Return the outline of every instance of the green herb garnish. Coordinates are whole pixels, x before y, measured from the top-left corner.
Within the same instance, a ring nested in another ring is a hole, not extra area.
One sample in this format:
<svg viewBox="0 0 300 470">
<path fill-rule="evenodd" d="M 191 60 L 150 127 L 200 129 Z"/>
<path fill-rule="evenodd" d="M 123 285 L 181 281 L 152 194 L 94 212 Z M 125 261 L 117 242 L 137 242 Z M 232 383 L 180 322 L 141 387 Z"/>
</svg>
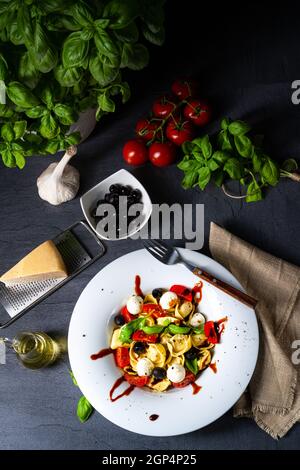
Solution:
<svg viewBox="0 0 300 470">
<path fill-rule="evenodd" d="M 144 326 L 140 329 L 145 333 L 150 335 L 153 334 L 160 334 L 165 328 L 165 326 L 158 325 L 155 325 L 151 326 Z"/>
<path fill-rule="evenodd" d="M 190 327 L 184 326 L 179 326 L 174 324 L 170 324 L 168 327 L 168 331 L 172 334 L 174 335 L 179 334 L 188 334 L 190 331 Z"/>
<path fill-rule="evenodd" d="M 199 372 L 198 361 L 197 363 L 197 358 L 193 358 L 195 359 L 185 359 L 185 365 L 195 376 Z"/>
<path fill-rule="evenodd" d="M 132 334 L 137 330 L 141 329 L 145 326 L 146 322 L 146 318 L 138 318 L 136 319 L 131 321 L 122 327 L 121 330 L 119 338 L 122 343 L 129 343 L 132 341 L 131 338 Z"/>
</svg>

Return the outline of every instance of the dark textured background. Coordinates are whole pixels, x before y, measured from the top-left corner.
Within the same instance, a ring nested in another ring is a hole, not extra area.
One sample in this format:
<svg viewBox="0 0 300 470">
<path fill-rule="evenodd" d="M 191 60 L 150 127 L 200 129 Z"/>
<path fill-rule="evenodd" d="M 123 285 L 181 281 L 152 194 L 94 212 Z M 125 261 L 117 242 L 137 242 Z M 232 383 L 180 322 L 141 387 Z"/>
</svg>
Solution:
<svg viewBox="0 0 300 470">
<path fill-rule="evenodd" d="M 168 88 L 176 75 L 194 75 L 199 78 L 203 95 L 210 98 L 215 110 L 211 131 L 215 129 L 224 115 L 249 120 L 258 132 L 265 134 L 267 150 L 279 161 L 290 156 L 300 157 L 300 108 L 291 104 L 291 82 L 300 78 L 300 17 L 293 2 L 284 2 L 284 7 L 264 4 L 238 5 L 234 3 L 218 6 L 218 1 L 204 8 L 204 2 L 187 1 L 169 1 L 166 44 L 163 49 L 153 47 L 151 51 L 151 63 L 147 70 L 129 76 L 133 92 L 132 100 L 112 117 L 101 122 L 89 140 L 81 145 L 74 164 L 80 171 L 82 180 L 80 194 L 124 165 L 121 156 L 122 143 L 132 135 L 137 118 L 147 113 L 153 100 Z M 47 370 L 34 372 L 22 368 L 10 352 L 6 366 L 0 366 L 0 449 L 281 449 L 299 449 L 300 426 L 296 425 L 287 437 L 278 442 L 274 441 L 249 420 L 234 420 L 230 412 L 208 427 L 192 434 L 169 438 L 150 438 L 127 432 L 118 428 L 96 413 L 84 426 L 78 422 L 75 413 L 79 390 L 73 386 L 68 374 L 67 360 Z M 211 220 L 223 225 L 245 239 L 274 254 L 300 265 L 299 235 L 300 223 L 300 187 L 295 183 L 283 181 L 269 193 L 263 202 L 248 205 L 225 198 L 218 189 L 209 188 L 204 194 L 196 191 L 186 192 L 180 188 L 181 174 L 175 166 L 160 170 L 149 165 L 133 171 L 150 192 L 153 202 L 189 202 L 205 204 L 205 252 L 207 248 L 209 225 Z M 82 217 L 78 198 L 61 207 L 53 207 L 38 199 L 35 182 L 38 175 L 55 157 L 33 157 L 22 172 L 0 167 L 0 266 L 2 272 L 34 246 L 58 232 Z M 79 295 L 88 282 L 101 268 L 112 260 L 138 247 L 140 243 L 129 240 L 108 244 L 106 256 L 4 332 L 8 337 L 23 329 L 40 330 L 66 335 L 72 310 Z"/>
</svg>

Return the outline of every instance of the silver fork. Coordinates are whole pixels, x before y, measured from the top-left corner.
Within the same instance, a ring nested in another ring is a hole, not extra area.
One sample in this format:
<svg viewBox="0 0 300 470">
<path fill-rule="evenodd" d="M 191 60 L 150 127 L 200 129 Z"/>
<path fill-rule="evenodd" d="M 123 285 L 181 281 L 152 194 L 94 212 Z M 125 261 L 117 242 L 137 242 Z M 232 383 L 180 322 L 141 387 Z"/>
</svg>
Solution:
<svg viewBox="0 0 300 470">
<path fill-rule="evenodd" d="M 236 288 L 198 267 L 192 265 L 183 259 L 177 249 L 169 246 L 160 240 L 145 240 L 144 245 L 148 252 L 164 264 L 171 265 L 179 263 L 183 265 L 201 279 L 213 285 L 217 288 L 243 303 L 253 308 L 257 305 L 257 300 L 248 295 Z"/>
</svg>

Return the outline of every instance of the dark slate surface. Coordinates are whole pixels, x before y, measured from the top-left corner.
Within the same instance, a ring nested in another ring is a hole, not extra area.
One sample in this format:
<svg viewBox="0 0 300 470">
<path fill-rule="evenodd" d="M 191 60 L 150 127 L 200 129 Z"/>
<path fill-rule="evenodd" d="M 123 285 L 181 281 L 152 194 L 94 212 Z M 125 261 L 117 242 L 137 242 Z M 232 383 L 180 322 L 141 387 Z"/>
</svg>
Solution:
<svg viewBox="0 0 300 470">
<path fill-rule="evenodd" d="M 152 61 L 148 70 L 128 77 L 133 85 L 133 97 L 130 103 L 118 111 L 113 118 L 102 122 L 87 142 L 81 145 L 74 164 L 81 172 L 81 194 L 102 179 L 124 166 L 121 156 L 122 143 L 132 135 L 136 119 L 147 112 L 154 98 L 166 90 L 176 75 L 193 74 L 199 77 L 204 95 L 209 96 L 215 108 L 215 119 L 211 126 L 212 131 L 216 128 L 219 118 L 226 115 L 236 118 L 247 118 L 258 131 L 265 133 L 267 148 L 279 161 L 287 157 L 300 155 L 299 127 L 300 108 L 291 104 L 291 82 L 300 78 L 299 61 L 300 21 L 293 5 L 285 2 L 285 8 L 242 5 L 242 9 L 211 6 L 200 15 L 194 13 L 195 2 L 187 1 L 169 5 L 167 40 L 164 50 L 152 49 Z M 0 403 L 1 449 L 292 449 L 299 448 L 300 426 L 296 425 L 286 438 L 276 442 L 247 419 L 235 420 L 230 412 L 206 428 L 187 435 L 162 439 L 145 437 L 119 429 L 97 413 L 84 426 L 78 422 L 75 413 L 79 390 L 73 386 L 68 374 L 68 363 L 67 359 L 50 369 L 34 372 L 22 368 L 11 352 L 5 366 L 0 366 Z M 157 169 L 148 166 L 134 171 L 149 191 L 154 202 L 189 202 L 205 204 L 205 248 L 206 252 L 210 220 L 215 221 L 260 247 L 299 265 L 300 193 L 297 184 L 283 181 L 269 193 L 265 201 L 251 205 L 226 199 L 218 189 L 210 188 L 203 194 L 196 191 L 186 192 L 180 188 L 180 173 L 175 166 L 165 169 Z M 82 217 L 78 198 L 61 207 L 52 207 L 40 200 L 37 194 L 35 182 L 38 175 L 55 157 L 32 157 L 23 172 L 0 167 L 0 217 L 1 221 L 0 244 L 1 272 L 6 269 L 35 245 L 52 236 Z M 139 247 L 139 242 L 131 240 L 108 244 L 106 256 L 4 332 L 10 337 L 20 330 L 42 330 L 66 336 L 71 314 L 77 298 L 89 281 L 103 266 L 120 256 Z"/>
</svg>

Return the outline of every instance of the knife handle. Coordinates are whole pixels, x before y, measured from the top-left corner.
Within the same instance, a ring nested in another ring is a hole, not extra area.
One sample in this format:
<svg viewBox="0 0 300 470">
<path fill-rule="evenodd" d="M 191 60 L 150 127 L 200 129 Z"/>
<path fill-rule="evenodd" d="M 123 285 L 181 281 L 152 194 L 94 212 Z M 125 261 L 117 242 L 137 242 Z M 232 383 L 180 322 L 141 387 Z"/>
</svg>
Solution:
<svg viewBox="0 0 300 470">
<path fill-rule="evenodd" d="M 253 308 L 255 307 L 258 301 L 257 300 L 238 289 L 215 277 L 209 273 L 196 267 L 193 268 L 193 273 L 201 279 L 213 285 L 217 288 L 221 290 L 237 300 Z"/>
</svg>

